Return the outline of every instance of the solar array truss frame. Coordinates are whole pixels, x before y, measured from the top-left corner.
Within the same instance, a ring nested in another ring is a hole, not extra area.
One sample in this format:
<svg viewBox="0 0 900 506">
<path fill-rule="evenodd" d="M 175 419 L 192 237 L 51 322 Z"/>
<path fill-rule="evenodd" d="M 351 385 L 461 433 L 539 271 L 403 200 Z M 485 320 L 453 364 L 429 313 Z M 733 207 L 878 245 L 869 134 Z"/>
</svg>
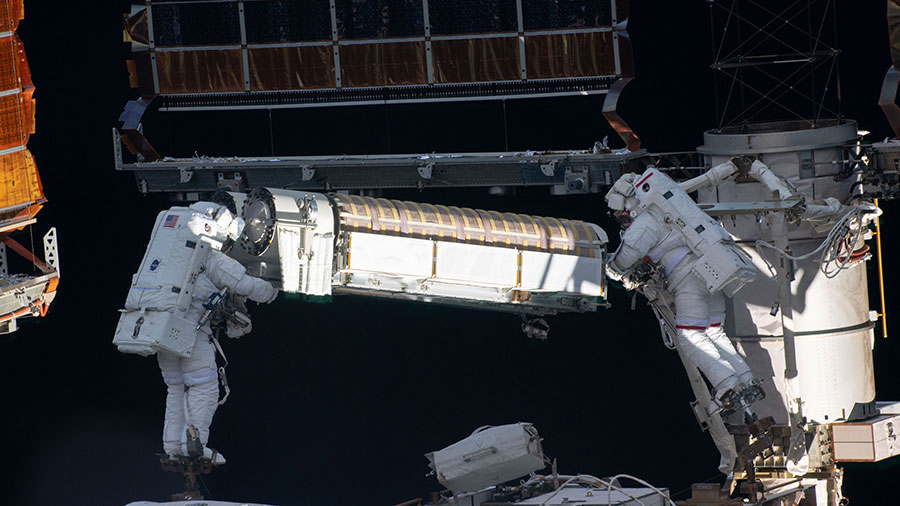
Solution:
<svg viewBox="0 0 900 506">
<path fill-rule="evenodd" d="M 125 27 L 133 43 L 136 77 L 143 96 L 162 96 L 161 110 L 225 110 L 540 97 L 605 93 L 617 78 L 634 74 L 626 30 L 627 0 L 566 0 L 550 3 L 534 0 L 486 0 L 476 3 L 382 0 L 316 0 L 302 9 L 292 0 L 261 0 L 147 1 L 143 4 L 143 21 Z"/>
</svg>

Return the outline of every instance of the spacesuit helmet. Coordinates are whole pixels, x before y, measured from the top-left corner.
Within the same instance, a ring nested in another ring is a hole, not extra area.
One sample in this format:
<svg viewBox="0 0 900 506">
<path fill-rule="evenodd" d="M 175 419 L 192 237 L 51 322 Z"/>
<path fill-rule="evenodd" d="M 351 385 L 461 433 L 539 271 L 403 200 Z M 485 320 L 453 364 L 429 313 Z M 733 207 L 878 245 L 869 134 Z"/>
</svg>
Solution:
<svg viewBox="0 0 900 506">
<path fill-rule="evenodd" d="M 636 207 L 637 201 L 634 197 L 634 183 L 639 175 L 632 173 L 626 173 L 621 176 L 613 185 L 604 198 L 610 210 L 617 211 L 627 210 Z"/>
<path fill-rule="evenodd" d="M 212 195 L 209 200 L 209 201 L 224 207 L 234 216 L 238 215 L 235 201 L 231 194 L 224 188 L 218 188 Z"/>
<path fill-rule="evenodd" d="M 220 207 L 219 211 L 216 214 L 215 219 L 217 224 L 217 228 L 221 237 L 236 240 L 240 237 L 244 227 L 244 220 L 239 217 L 235 217 L 226 207 Z"/>
<path fill-rule="evenodd" d="M 627 228 L 638 214 L 638 201 L 634 195 L 634 183 L 639 175 L 632 173 L 626 173 L 621 176 L 606 195 L 605 199 L 613 217 L 619 224 L 623 228 Z"/>
<path fill-rule="evenodd" d="M 244 220 L 237 216 L 236 204 L 233 198 L 227 190 L 220 188 L 208 200 L 219 207 L 215 212 L 214 219 L 216 221 L 217 235 L 223 243 L 222 251 L 228 252 L 238 239 L 243 232 L 244 224 Z"/>
</svg>

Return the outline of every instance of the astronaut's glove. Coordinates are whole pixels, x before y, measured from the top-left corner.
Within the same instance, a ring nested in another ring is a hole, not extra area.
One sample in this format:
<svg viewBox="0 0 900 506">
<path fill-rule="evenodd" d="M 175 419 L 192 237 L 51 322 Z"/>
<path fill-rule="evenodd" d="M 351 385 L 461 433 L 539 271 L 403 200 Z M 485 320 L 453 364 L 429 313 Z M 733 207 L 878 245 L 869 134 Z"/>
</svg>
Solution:
<svg viewBox="0 0 900 506">
<path fill-rule="evenodd" d="M 226 334 L 228 338 L 237 339 L 252 332 L 252 322 L 248 313 L 239 311 L 237 311 L 233 314 L 229 316 L 226 327 Z"/>
<path fill-rule="evenodd" d="M 606 267 L 606 275 L 608 279 L 615 281 L 622 281 L 624 275 L 616 270 L 612 265 L 611 262 L 607 262 Z"/>
<path fill-rule="evenodd" d="M 732 164 L 736 167 L 740 176 L 746 176 L 750 171 L 750 169 L 756 158 L 745 156 L 741 156 L 739 157 L 735 157 L 730 160 Z"/>
<path fill-rule="evenodd" d="M 873 215 L 875 217 L 881 216 L 883 212 L 880 208 L 873 203 L 864 202 L 856 206 L 864 213 Z"/>
<path fill-rule="evenodd" d="M 268 287 L 267 291 L 270 290 L 270 291 L 265 298 L 263 302 L 267 304 L 275 301 L 280 291 L 274 287 L 271 283 L 267 283 Z"/>
<path fill-rule="evenodd" d="M 606 274 L 608 279 L 614 281 L 621 283 L 626 290 L 631 291 L 637 288 L 638 284 L 633 280 L 631 274 L 618 272 L 612 265 L 610 261 L 606 265 Z"/>
</svg>

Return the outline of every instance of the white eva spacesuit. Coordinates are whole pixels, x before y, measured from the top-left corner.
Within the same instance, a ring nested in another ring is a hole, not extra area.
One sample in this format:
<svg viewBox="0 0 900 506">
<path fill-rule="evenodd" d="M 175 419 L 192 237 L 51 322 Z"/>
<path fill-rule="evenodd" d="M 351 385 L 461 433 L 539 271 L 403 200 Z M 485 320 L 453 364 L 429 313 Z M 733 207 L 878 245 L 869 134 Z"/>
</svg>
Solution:
<svg viewBox="0 0 900 506">
<path fill-rule="evenodd" d="M 247 275 L 243 265 L 221 252 L 239 236 L 242 222 L 234 216 L 233 199 L 228 207 L 220 202 L 228 193 L 220 192 L 213 198 L 220 203 L 198 202 L 187 208 L 175 207 L 161 213 L 140 269 L 134 278 L 114 341 L 120 351 L 145 355 L 156 353 L 167 391 L 163 443 L 165 453 L 171 456 L 187 455 L 189 451 L 184 442 L 192 436 L 198 438 L 205 457 L 214 457 L 214 463 L 224 463 L 224 458 L 206 448 L 210 425 L 219 401 L 219 378 L 211 329 L 205 304 L 210 297 L 225 288 L 233 295 L 264 303 L 274 300 L 278 292 L 269 282 Z M 199 234 L 190 235 L 190 230 L 200 230 Z"/>
<path fill-rule="evenodd" d="M 621 278 L 647 257 L 664 271 L 668 284 L 668 289 L 674 296 L 674 309 L 678 343 L 687 358 L 701 370 L 715 390 L 715 397 L 723 407 L 732 403 L 731 395 L 756 384 L 750 369 L 738 354 L 722 327 L 725 311 L 723 290 L 733 293 L 754 276 L 752 268 L 737 252 L 731 253 L 728 233 L 714 220 L 703 213 L 683 190 L 666 175 L 652 168 L 643 174 L 624 174 L 606 196 L 607 203 L 623 226 L 628 225 L 621 237 L 621 244 L 609 263 L 610 278 Z"/>
</svg>

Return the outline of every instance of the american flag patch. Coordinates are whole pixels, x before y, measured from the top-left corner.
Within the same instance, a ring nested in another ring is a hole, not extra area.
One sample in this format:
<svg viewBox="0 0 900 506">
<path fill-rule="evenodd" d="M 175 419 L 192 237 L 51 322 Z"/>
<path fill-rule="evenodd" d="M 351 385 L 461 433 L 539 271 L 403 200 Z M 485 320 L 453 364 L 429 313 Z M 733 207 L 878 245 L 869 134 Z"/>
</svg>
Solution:
<svg viewBox="0 0 900 506">
<path fill-rule="evenodd" d="M 176 224 L 178 219 L 178 215 L 167 215 L 164 221 L 164 223 L 163 227 L 172 228 L 174 228 Z"/>
</svg>

